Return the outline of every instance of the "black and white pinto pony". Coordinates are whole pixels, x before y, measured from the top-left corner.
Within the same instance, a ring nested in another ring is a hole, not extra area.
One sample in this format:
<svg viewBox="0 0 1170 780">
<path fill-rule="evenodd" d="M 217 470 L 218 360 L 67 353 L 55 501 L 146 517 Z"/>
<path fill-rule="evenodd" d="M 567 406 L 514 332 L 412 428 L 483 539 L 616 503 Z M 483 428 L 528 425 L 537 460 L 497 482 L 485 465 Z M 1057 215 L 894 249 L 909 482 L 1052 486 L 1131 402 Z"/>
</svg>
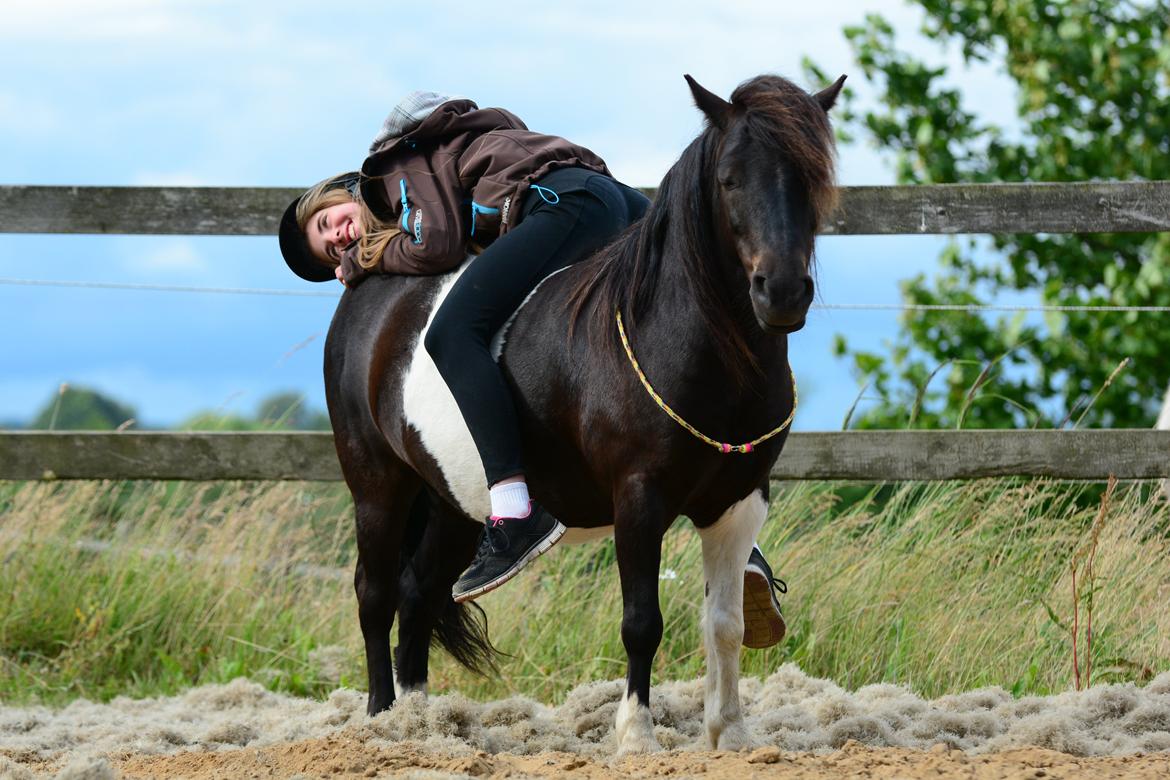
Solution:
<svg viewBox="0 0 1170 780">
<path fill-rule="evenodd" d="M 711 748 L 740 749 L 750 745 L 738 694 L 744 566 L 767 514 L 770 471 L 784 444 L 786 431 L 744 452 L 725 453 L 694 436 L 656 406 L 632 368 L 616 332 L 615 316 L 620 310 L 633 351 L 661 399 L 698 430 L 723 442 L 749 442 L 787 418 L 795 406 L 786 335 L 802 328 L 813 296 L 811 265 L 817 227 L 834 205 L 834 141 L 827 115 L 845 78 L 813 95 L 777 76 L 763 75 L 739 85 L 728 103 L 687 77 L 696 103 L 709 121 L 666 175 L 646 216 L 596 255 L 544 279 L 497 338 L 499 361 L 517 401 L 532 493 L 570 529 L 565 543 L 614 534 L 623 601 L 621 636 L 628 655 L 627 688 L 615 722 L 619 753 L 657 750 L 649 704 L 652 661 L 664 632 L 658 590 L 662 538 L 678 515 L 689 517 L 701 537 L 706 591 L 703 624 L 707 663 L 704 724 Z M 373 277 L 343 294 L 330 328 L 324 357 L 327 400 L 342 471 L 355 503 L 358 558 L 355 585 L 369 674 L 368 712 L 387 710 L 404 691 L 425 690 L 432 634 L 460 662 L 481 672 L 495 665 L 481 609 L 453 603 L 450 587 L 472 558 L 490 505 L 485 476 L 468 429 L 422 342 L 431 318 L 461 273 L 435 277 Z M 401 636 L 392 667 L 389 636 L 397 612 Z"/>
</svg>

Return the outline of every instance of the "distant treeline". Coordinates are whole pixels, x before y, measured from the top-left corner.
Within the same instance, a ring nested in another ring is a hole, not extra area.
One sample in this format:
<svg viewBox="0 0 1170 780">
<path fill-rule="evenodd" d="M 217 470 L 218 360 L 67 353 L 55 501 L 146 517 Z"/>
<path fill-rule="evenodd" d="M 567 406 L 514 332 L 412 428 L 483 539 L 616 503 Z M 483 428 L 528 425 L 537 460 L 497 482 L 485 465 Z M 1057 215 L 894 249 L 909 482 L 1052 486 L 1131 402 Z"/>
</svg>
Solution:
<svg viewBox="0 0 1170 780">
<path fill-rule="evenodd" d="M 251 416 L 212 410 L 200 411 L 173 426 L 157 426 L 143 423 L 134 407 L 90 388 L 63 384 L 28 422 L 6 421 L 0 427 L 10 429 L 51 430 L 147 430 L 168 427 L 178 430 L 215 431 L 282 430 L 328 430 L 330 426 L 327 414 L 323 411 L 307 407 L 303 394 L 289 391 L 275 393 L 261 400 Z"/>
</svg>

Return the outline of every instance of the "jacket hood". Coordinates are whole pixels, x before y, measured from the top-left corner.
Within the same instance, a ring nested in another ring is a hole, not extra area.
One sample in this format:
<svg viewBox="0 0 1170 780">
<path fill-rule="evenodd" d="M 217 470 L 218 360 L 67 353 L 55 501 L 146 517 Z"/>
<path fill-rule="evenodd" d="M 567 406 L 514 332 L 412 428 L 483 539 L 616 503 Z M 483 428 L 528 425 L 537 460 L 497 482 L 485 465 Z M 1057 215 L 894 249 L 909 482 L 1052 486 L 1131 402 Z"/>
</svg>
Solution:
<svg viewBox="0 0 1170 780">
<path fill-rule="evenodd" d="M 429 117 L 445 104 L 453 103 L 441 113 L 458 115 L 477 108 L 476 104 L 463 96 L 456 95 L 450 96 L 428 91 L 414 91 L 407 95 L 391 111 L 384 121 L 380 130 L 373 140 L 369 148 L 369 152 L 375 152 L 387 142 L 405 135 L 416 129 Z"/>
<path fill-rule="evenodd" d="M 496 108 L 480 109 L 476 103 L 468 98 L 456 97 L 426 108 L 424 116 L 416 122 L 409 122 L 411 128 L 395 136 L 388 136 L 366 159 L 362 167 L 362 173 L 367 176 L 378 176 L 386 160 L 394 156 L 397 149 L 404 144 L 412 148 L 416 142 L 443 143 L 452 140 L 461 135 L 472 137 L 495 130 L 506 129 L 527 130 L 527 126 L 517 117 L 504 109 Z M 407 126 L 405 122 L 390 122 L 389 132 Z"/>
<path fill-rule="evenodd" d="M 502 108 L 479 108 L 474 101 L 462 97 L 446 98 L 435 93 L 415 93 L 398 105 L 383 128 L 387 138 L 362 162 L 360 195 L 373 213 L 384 219 L 397 218 L 399 211 L 401 175 L 388 184 L 380 180 L 393 170 L 401 173 L 408 160 L 416 159 L 431 160 L 440 150 L 445 160 L 439 167 L 449 166 L 452 172 L 457 172 L 460 165 L 453 164 L 477 138 L 495 131 L 528 129 L 518 117 Z M 412 187 L 417 187 L 420 182 L 412 182 Z"/>
</svg>

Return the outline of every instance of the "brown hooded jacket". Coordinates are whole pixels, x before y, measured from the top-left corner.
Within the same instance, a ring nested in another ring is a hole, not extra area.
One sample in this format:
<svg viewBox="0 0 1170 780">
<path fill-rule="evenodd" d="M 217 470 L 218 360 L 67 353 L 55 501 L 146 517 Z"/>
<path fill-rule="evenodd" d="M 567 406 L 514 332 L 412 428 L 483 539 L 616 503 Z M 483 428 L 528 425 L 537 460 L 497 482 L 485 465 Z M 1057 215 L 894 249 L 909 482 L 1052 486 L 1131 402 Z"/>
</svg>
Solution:
<svg viewBox="0 0 1170 780">
<path fill-rule="evenodd" d="M 461 98 L 442 103 L 411 130 L 382 142 L 362 163 L 361 195 L 376 217 L 397 223 L 403 232 L 391 239 L 374 273 L 437 274 L 452 269 L 465 259 L 469 239 L 484 246 L 514 226 L 520 219 L 520 202 L 531 184 L 550 171 L 565 167 L 580 167 L 610 175 L 604 161 L 591 151 L 559 137 L 530 132 L 519 118 L 502 108 L 479 108 L 473 101 Z M 356 267 L 351 256 L 343 266 Z"/>
</svg>

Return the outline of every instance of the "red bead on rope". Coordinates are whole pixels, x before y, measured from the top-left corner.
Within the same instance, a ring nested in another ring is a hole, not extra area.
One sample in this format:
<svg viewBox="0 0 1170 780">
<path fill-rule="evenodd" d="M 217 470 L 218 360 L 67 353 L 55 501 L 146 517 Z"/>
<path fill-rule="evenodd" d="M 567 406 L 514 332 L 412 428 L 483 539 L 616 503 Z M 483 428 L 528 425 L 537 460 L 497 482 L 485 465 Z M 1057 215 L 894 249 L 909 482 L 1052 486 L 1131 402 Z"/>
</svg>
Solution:
<svg viewBox="0 0 1170 780">
<path fill-rule="evenodd" d="M 722 443 L 720 446 L 721 451 L 726 454 L 731 452 L 731 445 L 727 443 Z"/>
<path fill-rule="evenodd" d="M 750 442 L 742 446 L 742 452 L 746 454 L 752 452 L 753 446 Z"/>
</svg>

